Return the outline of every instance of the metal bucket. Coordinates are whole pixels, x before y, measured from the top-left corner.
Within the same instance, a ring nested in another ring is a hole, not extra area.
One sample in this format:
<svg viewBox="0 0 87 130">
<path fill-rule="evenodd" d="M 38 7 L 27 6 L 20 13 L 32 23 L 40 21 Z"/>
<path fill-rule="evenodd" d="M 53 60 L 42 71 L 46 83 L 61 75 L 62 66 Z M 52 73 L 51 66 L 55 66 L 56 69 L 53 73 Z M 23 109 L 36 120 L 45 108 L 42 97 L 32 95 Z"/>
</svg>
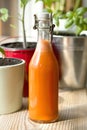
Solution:
<svg viewBox="0 0 87 130">
<path fill-rule="evenodd" d="M 83 88 L 87 86 L 87 37 L 85 36 L 78 36 L 80 37 L 72 36 L 58 36 L 54 35 L 53 38 L 53 43 L 60 56 L 61 63 L 60 66 L 61 64 L 60 68 L 61 66 L 62 75 L 60 81 L 60 87 L 63 88 Z"/>
</svg>

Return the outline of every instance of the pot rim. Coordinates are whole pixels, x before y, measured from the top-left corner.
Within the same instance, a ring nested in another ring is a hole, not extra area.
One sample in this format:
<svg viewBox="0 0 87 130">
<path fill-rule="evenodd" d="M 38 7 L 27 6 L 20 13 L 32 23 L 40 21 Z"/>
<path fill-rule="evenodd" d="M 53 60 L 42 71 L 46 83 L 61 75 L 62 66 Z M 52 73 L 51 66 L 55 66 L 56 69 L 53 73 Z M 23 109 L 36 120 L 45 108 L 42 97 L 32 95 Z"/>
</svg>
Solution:
<svg viewBox="0 0 87 130">
<path fill-rule="evenodd" d="M 27 37 L 27 42 L 32 44 L 33 42 L 34 46 L 30 46 L 29 48 L 23 48 L 21 47 L 17 48 L 7 47 L 4 45 L 9 44 L 15 44 L 17 42 L 22 43 L 23 41 L 23 37 L 19 36 L 13 36 L 15 37 L 7 36 L 9 37 L 5 37 L 0 40 L 0 44 L 2 45 L 0 45 L 3 49 L 4 48 L 8 50 L 17 51 L 15 50 L 19 51 L 22 50 L 26 51 L 33 50 L 35 47 L 37 43 L 37 42 L 34 38 L 30 37 Z"/>
<path fill-rule="evenodd" d="M 29 48 L 24 48 L 18 47 L 20 48 L 14 48 L 8 47 L 5 45 L 13 44 L 17 42 L 20 42 L 18 41 L 14 41 L 16 42 L 12 42 L 4 43 L 0 45 L 3 49 L 13 51 L 32 51 L 35 47 L 33 46 Z M 31 42 L 29 43 L 34 43 L 36 47 L 36 43 L 37 42 Z"/>
<path fill-rule="evenodd" d="M 82 39 L 87 38 L 87 36 L 81 36 L 83 35 L 78 36 L 74 35 L 73 36 L 71 35 L 67 36 L 69 35 L 59 35 L 61 34 L 57 35 L 53 34 L 53 37 L 58 38 L 56 37 L 63 38 L 65 37 L 70 38 L 84 38 Z"/>
<path fill-rule="evenodd" d="M 5 59 L 3 60 L 7 59 L 11 60 L 9 59 L 14 60 L 21 61 L 19 62 L 14 64 L 8 65 L 3 65 L 1 66 L 0 64 L 0 69 L 5 68 L 9 68 L 13 67 L 20 66 L 25 64 L 25 60 L 19 58 L 7 57 L 6 58 L 0 57 L 0 60 Z"/>
</svg>

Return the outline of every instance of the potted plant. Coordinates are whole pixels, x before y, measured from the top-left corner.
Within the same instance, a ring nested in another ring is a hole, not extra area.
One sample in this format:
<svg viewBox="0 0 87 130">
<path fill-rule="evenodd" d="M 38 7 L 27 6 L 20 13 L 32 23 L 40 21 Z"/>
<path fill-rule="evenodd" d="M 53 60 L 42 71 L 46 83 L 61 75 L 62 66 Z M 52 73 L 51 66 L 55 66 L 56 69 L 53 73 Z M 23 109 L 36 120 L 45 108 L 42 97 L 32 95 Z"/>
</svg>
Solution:
<svg viewBox="0 0 87 130">
<path fill-rule="evenodd" d="M 24 91 L 23 96 L 26 97 L 28 96 L 28 65 L 31 58 L 35 49 L 36 43 L 37 42 L 31 42 L 27 41 L 26 35 L 25 24 L 25 10 L 27 5 L 30 0 L 20 0 L 20 6 L 22 9 L 22 14 L 20 18 L 20 14 L 18 20 L 21 20 L 23 31 L 23 41 L 20 41 L 19 37 L 18 39 L 17 37 L 16 42 L 12 43 L 14 42 L 9 42 L 5 44 L 2 44 L 2 47 L 5 49 L 6 57 L 14 57 L 24 59 L 26 62 L 25 77 L 24 87 Z M 8 15 L 9 19 L 11 16 Z"/>
<path fill-rule="evenodd" d="M 86 18 L 84 22 L 82 20 L 83 16 L 85 13 L 86 12 L 87 12 L 85 7 L 80 7 L 81 3 L 81 0 L 76 0 L 75 2 L 72 0 L 70 0 L 69 4 L 67 0 L 47 0 L 49 1 L 43 0 L 36 0 L 36 2 L 41 1 L 42 1 L 44 6 L 43 10 L 49 12 L 50 14 L 51 12 L 54 20 L 53 21 L 56 27 L 56 29 L 54 29 L 54 30 L 56 34 L 61 33 L 65 33 L 65 32 L 67 33 L 71 31 L 71 33 L 75 33 L 74 32 L 78 34 L 82 31 L 84 27 L 86 23 Z M 72 26 L 73 24 L 76 25 L 76 29 L 77 28 L 75 31 L 75 27 L 73 30 Z M 81 22 L 80 24 L 81 20 L 84 24 L 83 28 L 81 26 Z"/>
<path fill-rule="evenodd" d="M 6 58 L 0 57 L 0 114 L 6 114 L 14 112 L 20 109 L 21 109 L 22 105 L 22 97 L 23 89 L 24 79 L 24 75 L 25 61 L 21 59 L 15 58 Z M 0 49 L 0 53 L 1 51 L 4 55 L 5 54 L 4 50 L 1 48 Z"/>
<path fill-rule="evenodd" d="M 87 74 L 87 37 L 85 36 L 80 36 L 81 33 L 82 35 L 82 31 L 87 30 L 87 19 L 85 16 L 85 15 L 87 12 L 87 7 L 80 6 L 81 0 L 76 0 L 75 3 L 74 8 L 72 8 L 66 12 L 58 9 L 58 6 L 55 7 L 57 8 L 53 8 L 54 2 L 56 2 L 56 6 L 57 5 L 58 0 L 53 0 L 49 1 L 42 0 L 44 4 L 45 10 L 52 13 L 54 18 L 57 21 L 55 22 L 58 27 L 59 30 L 55 30 L 53 37 L 53 42 L 52 40 L 54 51 L 58 60 L 60 68 L 60 87 L 62 88 L 66 88 L 66 87 L 71 89 L 75 88 L 76 89 L 85 87 L 87 84 L 86 78 Z M 59 27 L 60 22 L 58 21 L 61 19 L 66 19 L 66 23 L 63 25 L 69 30 L 60 30 Z M 72 33 L 70 30 L 70 26 L 72 28 L 74 25 L 74 29 Z M 35 0 L 38 1 L 40 0 Z M 64 3 L 63 5 L 65 6 Z"/>
</svg>

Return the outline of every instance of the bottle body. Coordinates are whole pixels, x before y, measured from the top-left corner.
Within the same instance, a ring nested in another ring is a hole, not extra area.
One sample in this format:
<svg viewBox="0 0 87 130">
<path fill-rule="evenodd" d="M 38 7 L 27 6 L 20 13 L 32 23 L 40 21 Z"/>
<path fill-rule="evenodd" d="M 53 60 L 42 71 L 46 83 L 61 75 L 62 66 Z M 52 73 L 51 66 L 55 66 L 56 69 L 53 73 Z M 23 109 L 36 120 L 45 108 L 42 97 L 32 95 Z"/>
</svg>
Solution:
<svg viewBox="0 0 87 130">
<path fill-rule="evenodd" d="M 29 67 L 29 113 L 30 119 L 35 120 L 33 121 L 47 122 L 51 122 L 55 121 L 58 117 L 58 78 L 59 74 L 58 65 L 57 61 L 53 53 L 53 51 L 51 45 L 49 41 L 44 39 L 40 39 L 37 44 L 37 46 L 34 54 L 31 60 Z"/>
</svg>

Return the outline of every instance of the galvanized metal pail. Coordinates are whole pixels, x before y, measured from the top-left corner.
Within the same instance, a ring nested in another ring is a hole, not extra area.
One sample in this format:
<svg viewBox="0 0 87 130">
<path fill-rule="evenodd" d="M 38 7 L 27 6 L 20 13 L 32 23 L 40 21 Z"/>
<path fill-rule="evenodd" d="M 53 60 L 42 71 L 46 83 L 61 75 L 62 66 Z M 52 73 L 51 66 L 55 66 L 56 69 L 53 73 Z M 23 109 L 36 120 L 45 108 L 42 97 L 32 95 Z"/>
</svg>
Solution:
<svg viewBox="0 0 87 130">
<path fill-rule="evenodd" d="M 58 51 L 60 56 L 61 64 L 62 75 L 60 81 L 60 87 L 63 88 L 83 88 L 87 86 L 87 37 L 85 36 L 58 36 L 54 35 L 53 38 L 53 43 L 56 49 L 56 51 Z"/>
</svg>

